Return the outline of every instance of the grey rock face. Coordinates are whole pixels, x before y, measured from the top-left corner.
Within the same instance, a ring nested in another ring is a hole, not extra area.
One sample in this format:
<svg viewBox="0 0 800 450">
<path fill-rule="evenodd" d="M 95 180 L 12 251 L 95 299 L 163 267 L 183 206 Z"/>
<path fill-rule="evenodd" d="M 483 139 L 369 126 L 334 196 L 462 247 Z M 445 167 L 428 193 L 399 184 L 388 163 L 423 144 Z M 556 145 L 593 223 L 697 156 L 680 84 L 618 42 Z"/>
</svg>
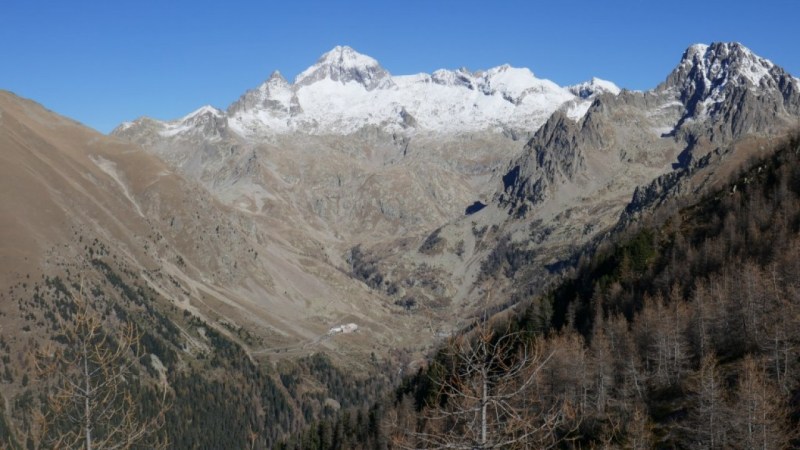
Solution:
<svg viewBox="0 0 800 450">
<path fill-rule="evenodd" d="M 724 158 L 730 155 L 732 148 L 717 149 L 692 162 L 687 166 L 660 176 L 648 184 L 636 187 L 630 202 L 625 208 L 621 215 L 620 220 L 616 228 L 620 230 L 646 212 L 655 210 L 659 206 L 672 199 L 680 197 L 688 193 L 693 186 L 691 180 L 694 175 L 707 167 L 716 165 Z"/>
<path fill-rule="evenodd" d="M 589 149 L 606 149 L 613 140 L 609 137 L 613 132 L 604 113 L 606 108 L 604 101 L 616 102 L 612 96 L 607 99 L 596 99 L 586 116 L 577 122 L 571 119 L 562 111 L 555 112 L 527 143 L 520 158 L 513 162 L 504 179 L 509 182 L 504 185 L 503 195 L 499 197 L 501 205 L 505 207 L 518 208 L 525 203 L 536 205 L 550 196 L 550 191 L 557 185 L 575 181 L 578 176 L 587 170 L 587 160 L 585 152 Z M 511 174 L 516 170 L 516 175 Z"/>
<path fill-rule="evenodd" d="M 291 86 L 285 78 L 281 75 L 279 71 L 275 71 L 271 74 L 270 78 L 257 88 L 248 91 L 243 95 L 237 101 L 230 105 L 227 112 L 230 116 L 238 112 L 250 110 L 257 108 L 261 108 L 276 112 L 291 113 L 289 105 L 284 104 L 274 98 L 280 98 L 281 93 L 291 92 Z"/>
<path fill-rule="evenodd" d="M 579 137 L 579 130 L 576 123 L 568 119 L 561 113 L 556 113 L 533 137 L 526 146 L 526 150 L 531 151 L 534 157 L 535 167 L 539 168 L 549 182 L 556 181 L 556 177 L 560 176 L 566 179 L 572 179 L 577 171 L 584 167 L 584 158 L 577 148 L 576 142 Z"/>
<path fill-rule="evenodd" d="M 445 70 L 436 70 L 431 76 L 432 81 L 437 84 L 449 86 L 463 86 L 471 90 L 478 90 L 476 76 L 465 68 L 461 68 L 455 71 Z"/>
<path fill-rule="evenodd" d="M 404 127 L 411 128 L 417 127 L 417 121 L 412 114 L 408 113 L 408 112 L 405 108 L 401 108 L 399 114 L 402 120 L 401 124 L 402 123 Z"/>
<path fill-rule="evenodd" d="M 209 110 L 201 113 L 190 118 L 185 121 L 185 124 L 198 131 L 198 134 L 206 138 L 217 138 L 227 136 L 228 120 L 225 116 L 216 111 Z"/>
</svg>

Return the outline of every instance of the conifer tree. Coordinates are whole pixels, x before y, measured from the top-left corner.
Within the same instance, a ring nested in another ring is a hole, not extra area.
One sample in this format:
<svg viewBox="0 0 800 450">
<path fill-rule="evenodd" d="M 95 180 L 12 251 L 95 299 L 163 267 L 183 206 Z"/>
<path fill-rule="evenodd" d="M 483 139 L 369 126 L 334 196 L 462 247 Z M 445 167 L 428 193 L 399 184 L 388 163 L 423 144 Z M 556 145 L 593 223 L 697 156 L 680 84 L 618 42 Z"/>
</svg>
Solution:
<svg viewBox="0 0 800 450">
<path fill-rule="evenodd" d="M 132 323 L 121 324 L 113 334 L 106 330 L 101 320 L 81 297 L 76 300 L 77 312 L 70 318 L 60 320 L 60 328 L 57 340 L 63 345 L 50 345 L 36 354 L 37 372 L 49 389 L 47 400 L 37 418 L 38 448 L 128 449 L 153 438 L 164 422 L 164 416 L 167 409 L 166 385 L 156 397 L 156 405 L 141 405 L 142 395 L 135 396 L 142 386 L 137 383 L 135 365 L 143 353 L 139 343 L 140 334 Z M 167 448 L 164 441 L 149 441 L 146 446 L 153 448 Z M 155 412 L 149 417 L 142 417 L 146 409 Z"/>
</svg>

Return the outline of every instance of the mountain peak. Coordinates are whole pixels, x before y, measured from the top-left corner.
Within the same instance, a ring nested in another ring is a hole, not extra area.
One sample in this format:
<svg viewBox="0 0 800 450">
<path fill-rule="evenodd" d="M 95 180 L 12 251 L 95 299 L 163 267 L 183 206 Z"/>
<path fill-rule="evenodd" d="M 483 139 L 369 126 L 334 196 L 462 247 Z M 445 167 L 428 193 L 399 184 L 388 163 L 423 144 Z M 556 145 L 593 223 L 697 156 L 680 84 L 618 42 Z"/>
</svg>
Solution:
<svg viewBox="0 0 800 450">
<path fill-rule="evenodd" d="M 717 42 L 710 45 L 702 44 L 693 44 L 685 51 L 679 64 L 670 75 L 667 81 L 667 87 L 685 88 L 688 84 L 697 85 L 704 91 L 709 91 L 729 84 L 759 87 L 765 78 L 772 78 L 771 74 L 776 66 L 770 61 L 755 54 L 745 46 L 737 42 Z"/>
<path fill-rule="evenodd" d="M 390 74 L 373 58 L 358 52 L 348 46 L 337 46 L 321 56 L 316 63 L 298 75 L 294 83 L 300 86 L 312 84 L 322 80 L 327 79 L 345 84 L 351 82 L 357 82 L 369 90 L 393 86 Z"/>
<path fill-rule="evenodd" d="M 717 42 L 710 45 L 698 44 L 690 46 L 685 53 L 684 59 L 689 55 L 694 60 L 708 63 L 721 62 L 738 63 L 739 68 L 752 69 L 757 69 L 753 71 L 769 71 L 774 65 L 772 62 L 755 54 L 748 48 L 737 42 L 723 43 L 725 42 Z"/>
<path fill-rule="evenodd" d="M 348 46 L 335 46 L 335 47 L 321 56 L 317 62 L 317 64 L 327 64 L 336 65 L 344 67 L 358 67 L 378 65 L 378 63 L 374 58 L 360 53 Z"/>
<path fill-rule="evenodd" d="M 786 71 L 737 42 L 717 42 L 709 45 L 697 44 L 688 47 L 677 66 L 655 91 L 682 103 L 685 108 L 679 123 L 708 120 L 717 127 L 715 137 L 738 138 L 754 131 L 774 129 L 786 114 L 792 116 L 798 113 L 798 85 Z"/>
<path fill-rule="evenodd" d="M 244 94 L 235 102 L 229 106 L 228 113 L 233 114 L 237 112 L 250 110 L 256 108 L 260 108 L 277 112 L 288 113 L 293 93 L 291 86 L 278 70 L 275 70 L 265 82 L 255 89 L 249 90 Z"/>
<path fill-rule="evenodd" d="M 568 90 L 575 95 L 583 99 L 589 98 L 597 94 L 606 93 L 606 92 L 615 95 L 619 94 L 621 90 L 615 83 L 595 77 L 593 77 L 588 81 L 567 87 Z"/>
<path fill-rule="evenodd" d="M 267 82 L 277 82 L 275 81 L 287 83 L 286 82 L 286 80 L 283 76 L 279 70 L 274 70 L 268 79 Z"/>
<path fill-rule="evenodd" d="M 691 45 L 686 49 L 682 58 L 684 60 L 692 60 L 699 55 L 700 59 L 705 55 L 709 48 L 708 44 L 701 43 L 697 43 Z"/>
<path fill-rule="evenodd" d="M 258 89 L 264 93 L 267 93 L 267 91 L 283 91 L 291 89 L 291 87 L 289 83 L 278 70 L 274 70 L 270 76 Z"/>
<path fill-rule="evenodd" d="M 186 115 L 180 119 L 180 122 L 185 122 L 190 121 L 199 117 L 209 115 L 217 117 L 220 117 L 225 114 L 220 110 L 210 105 L 205 105 Z"/>
</svg>

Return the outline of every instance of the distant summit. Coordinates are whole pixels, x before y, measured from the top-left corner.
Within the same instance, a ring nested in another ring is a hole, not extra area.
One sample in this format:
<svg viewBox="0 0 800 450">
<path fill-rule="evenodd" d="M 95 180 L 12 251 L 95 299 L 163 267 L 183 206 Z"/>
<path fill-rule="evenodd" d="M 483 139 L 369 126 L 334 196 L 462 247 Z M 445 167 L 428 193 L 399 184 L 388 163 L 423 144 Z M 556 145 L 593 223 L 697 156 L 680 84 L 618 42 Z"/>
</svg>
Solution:
<svg viewBox="0 0 800 450">
<path fill-rule="evenodd" d="M 228 130 L 247 139 L 291 133 L 348 135 L 366 127 L 377 127 L 391 133 L 456 133 L 486 131 L 495 132 L 527 133 L 537 128 L 557 109 L 568 103 L 585 103 L 584 111 L 591 95 L 580 97 L 550 81 L 536 78 L 531 70 L 504 65 L 483 71 L 470 72 L 466 69 L 438 70 L 431 74 L 393 76 L 374 59 L 347 46 L 337 46 L 324 54 L 290 83 L 277 70 L 258 87 L 247 92 L 229 106 L 223 119 Z M 131 137 L 142 126 L 167 138 L 182 134 L 195 135 L 183 120 L 163 122 L 144 120 L 127 123 L 114 131 Z"/>
<path fill-rule="evenodd" d="M 575 95 L 585 99 L 601 93 L 609 93 L 616 95 L 620 93 L 620 88 L 612 82 L 594 77 L 589 81 L 568 87 L 569 90 Z"/>
<path fill-rule="evenodd" d="M 355 82 L 365 87 L 368 91 L 378 88 L 386 88 L 394 86 L 390 75 L 375 59 L 359 53 L 350 47 L 346 46 L 337 46 L 328 52 L 322 55 L 316 63 L 298 75 L 295 80 L 295 85 L 300 86 L 312 84 L 326 79 L 344 84 L 351 82 Z"/>
<path fill-rule="evenodd" d="M 655 91 L 670 93 L 687 107 L 680 123 L 708 122 L 710 127 L 715 128 L 712 139 L 739 137 L 749 133 L 783 127 L 782 118 L 800 114 L 800 81 L 772 62 L 757 55 L 740 43 L 728 43 L 696 44 L 689 47 L 684 53 L 678 65 Z"/>
</svg>

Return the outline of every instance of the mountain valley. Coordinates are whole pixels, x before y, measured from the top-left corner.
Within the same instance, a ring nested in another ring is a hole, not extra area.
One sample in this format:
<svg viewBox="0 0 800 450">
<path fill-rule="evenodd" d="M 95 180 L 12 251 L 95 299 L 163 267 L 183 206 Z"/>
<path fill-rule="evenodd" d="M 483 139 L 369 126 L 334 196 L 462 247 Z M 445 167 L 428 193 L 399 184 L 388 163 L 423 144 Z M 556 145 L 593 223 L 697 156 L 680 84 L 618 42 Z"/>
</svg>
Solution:
<svg viewBox="0 0 800 450">
<path fill-rule="evenodd" d="M 101 313 L 109 329 L 129 320 L 141 328 L 146 352 L 159 362 L 140 363 L 149 386 L 163 379 L 175 397 L 167 424 L 181 423 L 192 402 L 177 395 L 194 381 L 214 391 L 210 404 L 224 404 L 226 396 L 241 398 L 244 411 L 229 410 L 231 417 L 247 413 L 252 423 L 236 435 L 240 446 L 269 447 L 320 418 L 334 416 L 340 408 L 369 406 L 402 378 L 426 366 L 432 351 L 488 313 L 512 313 L 575 273 L 575 266 L 640 224 L 725 187 L 748 162 L 766 156 L 800 125 L 800 80 L 736 42 L 689 46 L 665 81 L 647 92 L 628 91 L 600 78 L 567 88 L 537 77 L 528 69 L 505 65 L 483 71 L 439 70 L 431 74 L 393 76 L 372 58 L 347 47 L 335 47 L 289 83 L 278 71 L 223 110 L 208 105 L 170 122 L 144 117 L 119 125 L 108 137 L 8 92 L 0 92 L 0 226 L 0 336 L 4 350 L 2 427 L 30 436 L 36 429 L 31 382 L 37 352 L 58 336 L 77 300 Z M 201 433 L 201 415 L 169 432 L 172 441 Z M 214 446 L 197 438 L 184 446 Z M 14 448 L 22 444 L 9 438 L 2 443 Z M 225 437 L 221 427 L 208 439 Z"/>
</svg>

